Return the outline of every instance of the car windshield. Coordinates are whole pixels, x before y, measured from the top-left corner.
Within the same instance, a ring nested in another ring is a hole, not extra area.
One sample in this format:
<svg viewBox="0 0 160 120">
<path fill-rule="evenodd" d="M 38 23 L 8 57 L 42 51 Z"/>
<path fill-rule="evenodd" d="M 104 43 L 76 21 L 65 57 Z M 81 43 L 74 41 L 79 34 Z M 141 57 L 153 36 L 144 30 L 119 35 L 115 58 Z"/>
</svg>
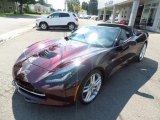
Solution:
<svg viewBox="0 0 160 120">
<path fill-rule="evenodd" d="M 70 35 L 69 38 L 71 40 L 83 42 L 88 44 L 97 45 L 104 47 L 112 47 L 115 40 L 119 32 L 119 29 L 115 28 L 99 26 L 86 26 L 88 27 L 83 27 L 79 29 Z"/>
</svg>

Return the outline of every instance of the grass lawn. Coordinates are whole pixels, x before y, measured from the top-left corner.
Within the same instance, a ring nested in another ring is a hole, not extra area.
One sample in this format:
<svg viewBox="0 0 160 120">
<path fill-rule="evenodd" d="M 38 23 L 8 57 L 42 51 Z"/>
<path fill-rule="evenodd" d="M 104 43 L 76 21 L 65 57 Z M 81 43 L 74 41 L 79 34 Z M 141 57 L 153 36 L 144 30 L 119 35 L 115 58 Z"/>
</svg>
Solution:
<svg viewBox="0 0 160 120">
<path fill-rule="evenodd" d="M 13 16 L 17 17 L 15 16 L 19 17 L 17 16 L 24 17 L 22 16 L 27 17 L 37 16 L 37 14 L 22 14 L 16 13 L 18 14 L 10 13 L 0 13 L 0 17 L 15 17 Z"/>
<path fill-rule="evenodd" d="M 20 14 L 8 13 L 0 13 L 0 17 L 4 17 L 13 16 L 19 16 Z"/>
</svg>

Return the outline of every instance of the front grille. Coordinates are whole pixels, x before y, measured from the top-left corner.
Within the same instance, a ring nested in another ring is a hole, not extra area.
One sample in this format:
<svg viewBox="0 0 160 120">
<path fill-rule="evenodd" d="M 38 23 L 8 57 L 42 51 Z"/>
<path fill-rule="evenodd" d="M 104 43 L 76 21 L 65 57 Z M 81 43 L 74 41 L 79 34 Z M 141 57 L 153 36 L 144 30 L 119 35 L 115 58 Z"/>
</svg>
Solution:
<svg viewBox="0 0 160 120">
<path fill-rule="evenodd" d="M 45 94 L 43 93 L 37 89 L 33 87 L 30 83 L 20 80 L 16 80 L 16 84 L 24 90 L 28 91 L 26 92 L 31 92 L 32 94 L 32 92 L 36 94 L 36 93 L 39 94 L 43 94 L 41 95 Z"/>
</svg>

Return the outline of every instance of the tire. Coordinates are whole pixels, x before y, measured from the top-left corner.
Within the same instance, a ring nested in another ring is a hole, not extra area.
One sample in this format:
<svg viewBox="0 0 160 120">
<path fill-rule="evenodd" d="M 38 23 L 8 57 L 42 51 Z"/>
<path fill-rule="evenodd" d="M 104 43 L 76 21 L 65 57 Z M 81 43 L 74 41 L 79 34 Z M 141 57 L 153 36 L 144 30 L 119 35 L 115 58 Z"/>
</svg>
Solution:
<svg viewBox="0 0 160 120">
<path fill-rule="evenodd" d="M 78 96 L 79 102 L 83 104 L 88 104 L 92 102 L 97 96 L 101 88 L 103 79 L 102 74 L 99 70 L 95 70 L 93 71 L 87 75 L 87 76 L 82 82 L 79 89 Z M 91 79 L 92 77 L 92 81 Z"/>
<path fill-rule="evenodd" d="M 40 28 L 43 30 L 47 30 L 48 28 L 48 24 L 44 22 L 40 23 Z"/>
<path fill-rule="evenodd" d="M 71 31 L 75 30 L 76 27 L 74 23 L 69 23 L 68 25 L 68 29 Z"/>
<path fill-rule="evenodd" d="M 146 44 L 145 42 L 141 49 L 138 55 L 137 57 L 136 55 L 136 62 L 141 62 L 143 60 L 146 50 L 147 46 L 147 42 Z"/>
</svg>

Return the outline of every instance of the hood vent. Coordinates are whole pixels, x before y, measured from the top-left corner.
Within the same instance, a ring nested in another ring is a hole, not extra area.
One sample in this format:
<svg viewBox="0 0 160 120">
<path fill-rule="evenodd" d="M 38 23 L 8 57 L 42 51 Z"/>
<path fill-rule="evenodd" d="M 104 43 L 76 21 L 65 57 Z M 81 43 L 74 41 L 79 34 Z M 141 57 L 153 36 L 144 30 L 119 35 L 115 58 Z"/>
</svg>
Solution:
<svg viewBox="0 0 160 120">
<path fill-rule="evenodd" d="M 39 53 L 40 58 L 41 57 L 49 59 L 55 57 L 57 54 L 48 50 L 45 50 Z"/>
</svg>

